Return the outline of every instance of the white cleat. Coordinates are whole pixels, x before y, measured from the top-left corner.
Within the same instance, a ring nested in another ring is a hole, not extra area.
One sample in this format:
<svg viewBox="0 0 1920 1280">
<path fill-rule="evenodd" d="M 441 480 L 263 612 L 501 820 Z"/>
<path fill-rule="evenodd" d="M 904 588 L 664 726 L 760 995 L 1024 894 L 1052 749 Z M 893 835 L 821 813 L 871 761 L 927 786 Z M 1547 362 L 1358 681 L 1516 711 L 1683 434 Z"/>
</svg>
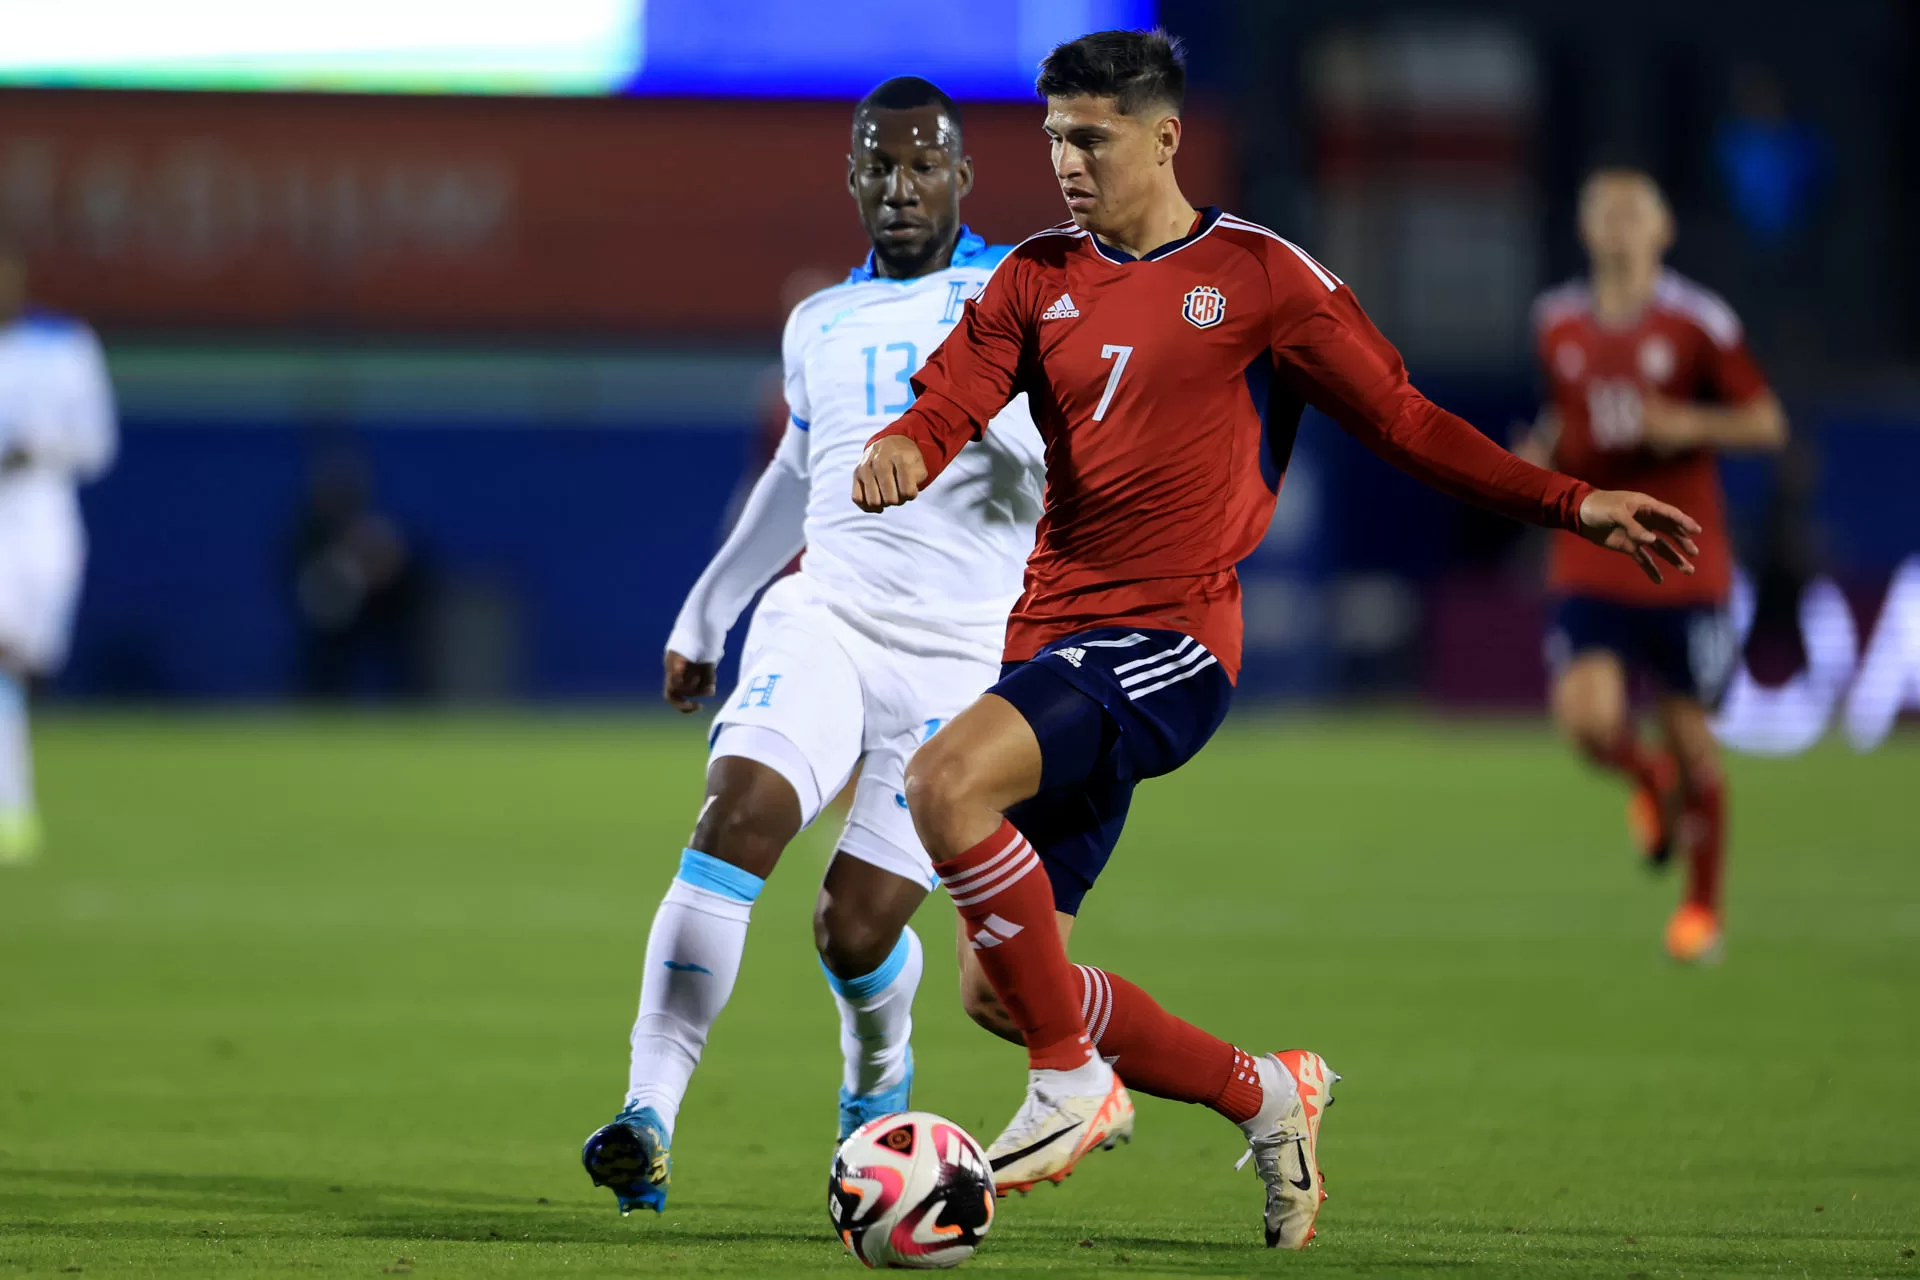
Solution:
<svg viewBox="0 0 1920 1280">
<path fill-rule="evenodd" d="M 1111 1068 L 1095 1059 L 1107 1081 L 1101 1092 L 1069 1093 L 1062 1088 L 1066 1078 L 1080 1074 L 1054 1071 L 1031 1071 L 1026 1101 L 1012 1121 L 987 1150 L 998 1196 L 1015 1190 L 1025 1193 L 1042 1180 L 1058 1183 L 1065 1179 L 1084 1155 L 1095 1149 L 1111 1149 L 1120 1141 L 1131 1141 L 1134 1125 L 1134 1110 L 1129 1094 Z"/>
<path fill-rule="evenodd" d="M 1314 1237 L 1316 1218 L 1327 1195 L 1318 1162 L 1317 1141 L 1322 1114 L 1332 1101 L 1332 1084 L 1339 1079 L 1318 1054 L 1303 1049 L 1266 1055 L 1257 1060 L 1265 1099 L 1261 1111 L 1243 1126 L 1249 1137 L 1249 1150 L 1234 1167 L 1241 1168 L 1251 1157 L 1266 1187 L 1264 1223 L 1267 1246 L 1303 1250 Z"/>
</svg>

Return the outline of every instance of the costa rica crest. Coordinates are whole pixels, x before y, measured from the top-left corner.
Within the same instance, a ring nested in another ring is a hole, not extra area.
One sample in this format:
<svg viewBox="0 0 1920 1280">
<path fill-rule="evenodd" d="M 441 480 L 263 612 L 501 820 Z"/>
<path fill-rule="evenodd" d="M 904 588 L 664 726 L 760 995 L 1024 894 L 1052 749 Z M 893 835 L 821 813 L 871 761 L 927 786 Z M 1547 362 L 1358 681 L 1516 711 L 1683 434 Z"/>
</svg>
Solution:
<svg viewBox="0 0 1920 1280">
<path fill-rule="evenodd" d="M 1215 326 L 1225 318 L 1226 300 L 1220 289 L 1210 285 L 1199 285 L 1185 295 L 1183 305 L 1183 317 L 1196 327 L 1203 329 Z"/>
</svg>

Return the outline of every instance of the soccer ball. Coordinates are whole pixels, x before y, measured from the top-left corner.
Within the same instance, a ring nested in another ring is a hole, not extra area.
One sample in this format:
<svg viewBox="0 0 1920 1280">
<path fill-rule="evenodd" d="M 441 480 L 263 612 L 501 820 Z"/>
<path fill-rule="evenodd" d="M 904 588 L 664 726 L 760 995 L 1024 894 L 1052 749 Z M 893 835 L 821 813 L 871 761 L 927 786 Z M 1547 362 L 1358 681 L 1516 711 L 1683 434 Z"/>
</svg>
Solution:
<svg viewBox="0 0 1920 1280">
<path fill-rule="evenodd" d="M 834 1160 L 829 1183 L 829 1213 L 835 1231 L 855 1257 L 871 1268 L 940 1269 L 955 1267 L 970 1257 L 987 1234 L 995 1213 L 995 1194 L 990 1166 L 979 1144 L 956 1123 L 928 1112 L 911 1111 L 889 1115 L 862 1125 L 841 1145 Z"/>
</svg>

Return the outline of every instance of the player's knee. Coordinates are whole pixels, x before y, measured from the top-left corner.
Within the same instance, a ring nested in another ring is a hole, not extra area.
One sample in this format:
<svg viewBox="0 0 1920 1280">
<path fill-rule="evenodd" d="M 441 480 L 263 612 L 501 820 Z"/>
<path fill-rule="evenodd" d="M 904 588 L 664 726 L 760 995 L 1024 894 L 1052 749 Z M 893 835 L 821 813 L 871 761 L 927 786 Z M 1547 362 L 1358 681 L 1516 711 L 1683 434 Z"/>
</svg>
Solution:
<svg viewBox="0 0 1920 1280">
<path fill-rule="evenodd" d="M 712 794 L 700 817 L 691 841 L 691 848 L 762 877 L 769 874 L 799 826 L 791 799 L 780 804 L 781 797 L 769 796 L 763 789 L 750 786 L 742 788 L 723 788 Z"/>
<path fill-rule="evenodd" d="M 1717 752 L 1710 743 L 1702 744 L 1688 744 L 1677 748 L 1674 756 L 1682 789 L 1689 797 L 1696 797 L 1718 790 L 1723 784 L 1723 775 Z"/>
<path fill-rule="evenodd" d="M 916 826 L 922 830 L 937 829 L 947 824 L 955 814 L 977 804 L 981 789 L 977 768 L 963 753 L 948 749 L 937 735 L 917 751 L 906 770 L 904 793 Z"/>
<path fill-rule="evenodd" d="M 1578 748 L 1590 755 L 1601 755 L 1611 750 L 1623 730 L 1624 708 L 1620 699 L 1611 695 L 1600 680 L 1571 673 L 1556 686 L 1552 701 L 1554 719 L 1564 735 Z"/>
<path fill-rule="evenodd" d="M 823 893 L 817 901 L 814 916 L 814 934 L 817 951 L 830 971 L 841 978 L 851 978 L 874 972 L 886 961 L 900 939 L 899 930 L 888 922 L 874 919 L 873 914 L 846 900 Z"/>
</svg>

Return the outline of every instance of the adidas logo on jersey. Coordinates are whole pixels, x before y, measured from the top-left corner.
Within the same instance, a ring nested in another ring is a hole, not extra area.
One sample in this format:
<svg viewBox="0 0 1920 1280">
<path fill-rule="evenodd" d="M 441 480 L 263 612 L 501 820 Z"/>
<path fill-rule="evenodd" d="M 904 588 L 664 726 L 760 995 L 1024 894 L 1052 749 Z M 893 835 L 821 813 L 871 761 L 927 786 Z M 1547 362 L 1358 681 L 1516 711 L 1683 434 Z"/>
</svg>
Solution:
<svg viewBox="0 0 1920 1280">
<path fill-rule="evenodd" d="M 1080 314 L 1069 294 L 1063 293 L 1058 299 L 1047 307 L 1040 317 L 1041 321 L 1068 318 L 1077 318 Z"/>
<path fill-rule="evenodd" d="M 1071 647 L 1056 651 L 1056 656 L 1060 657 L 1076 669 L 1080 667 L 1085 657 L 1085 649 L 1078 647 Z"/>
<path fill-rule="evenodd" d="M 970 938 L 971 949 L 981 950 L 999 945 L 1024 931 L 1024 926 L 1007 921 L 996 914 L 990 914 Z"/>
</svg>

